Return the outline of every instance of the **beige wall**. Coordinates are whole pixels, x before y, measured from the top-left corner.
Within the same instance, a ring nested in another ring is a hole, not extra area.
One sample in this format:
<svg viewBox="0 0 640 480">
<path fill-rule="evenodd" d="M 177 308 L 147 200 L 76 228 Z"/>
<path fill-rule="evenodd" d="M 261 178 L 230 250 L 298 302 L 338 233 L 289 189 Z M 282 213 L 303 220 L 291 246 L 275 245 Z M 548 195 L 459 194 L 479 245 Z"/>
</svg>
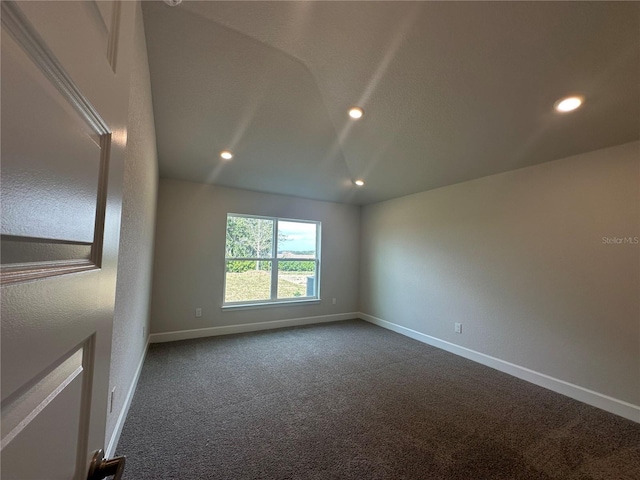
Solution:
<svg viewBox="0 0 640 480">
<path fill-rule="evenodd" d="M 384 202 L 362 208 L 360 295 L 362 312 L 636 405 L 640 405 L 640 244 L 603 244 L 603 237 L 640 237 L 640 143 L 635 142 Z M 454 334 L 454 321 L 463 323 L 463 335 Z"/>
<path fill-rule="evenodd" d="M 151 287 L 156 201 L 158 178 L 155 132 L 144 29 L 141 8 L 137 4 L 136 17 L 136 29 L 134 41 L 134 61 L 131 78 L 128 125 L 128 135 L 123 188 L 123 199 L 113 335 L 109 393 L 115 386 L 116 390 L 113 412 L 107 415 L 106 446 L 109 443 L 125 403 L 126 396 L 134 380 L 136 371 L 143 354 L 149 330 L 149 303 Z"/>
<path fill-rule="evenodd" d="M 355 312 L 358 307 L 358 260 L 360 207 L 248 191 L 161 178 L 159 188 L 152 307 L 152 333 L 158 333 L 259 322 Z M 321 293 L 322 301 L 318 304 L 310 304 L 246 309 L 222 310 L 226 219 L 227 213 L 250 214 L 322 221 Z M 202 318 L 195 318 L 195 308 L 203 308 Z M 333 306 L 331 300 L 334 296 L 338 301 Z"/>
</svg>

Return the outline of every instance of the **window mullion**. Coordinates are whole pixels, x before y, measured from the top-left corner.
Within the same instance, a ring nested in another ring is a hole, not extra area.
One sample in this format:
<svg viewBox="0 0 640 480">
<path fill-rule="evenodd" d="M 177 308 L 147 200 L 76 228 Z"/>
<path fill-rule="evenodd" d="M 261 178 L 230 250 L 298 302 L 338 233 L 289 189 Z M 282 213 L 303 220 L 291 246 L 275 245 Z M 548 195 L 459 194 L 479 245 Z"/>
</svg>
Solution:
<svg viewBox="0 0 640 480">
<path fill-rule="evenodd" d="M 278 225 L 278 218 L 273 218 L 274 224 L 272 242 L 272 251 L 271 274 L 271 300 L 277 300 L 277 289 L 278 267 L 277 253 L 278 251 L 277 237 Z"/>
</svg>

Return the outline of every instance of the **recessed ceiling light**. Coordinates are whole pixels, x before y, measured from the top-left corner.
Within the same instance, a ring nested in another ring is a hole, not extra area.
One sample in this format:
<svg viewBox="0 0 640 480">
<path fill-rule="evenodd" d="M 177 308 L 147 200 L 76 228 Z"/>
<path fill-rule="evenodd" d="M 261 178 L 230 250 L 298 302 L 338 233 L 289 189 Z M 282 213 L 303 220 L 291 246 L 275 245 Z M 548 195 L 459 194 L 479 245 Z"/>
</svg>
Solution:
<svg viewBox="0 0 640 480">
<path fill-rule="evenodd" d="M 556 102 L 554 106 L 555 110 L 561 113 L 566 113 L 575 110 L 581 106 L 584 100 L 584 98 L 580 96 L 572 96 L 561 99 Z"/>
<path fill-rule="evenodd" d="M 229 160 L 233 158 L 233 154 L 228 150 L 224 150 L 220 152 L 220 157 L 226 160 Z"/>
<path fill-rule="evenodd" d="M 355 185 L 359 187 L 360 187 L 364 186 L 365 182 L 361 179 L 356 179 L 354 182 Z"/>
<path fill-rule="evenodd" d="M 362 117 L 364 114 L 364 112 L 362 108 L 354 106 L 350 108 L 348 113 L 350 117 L 354 119 L 358 119 Z"/>
</svg>

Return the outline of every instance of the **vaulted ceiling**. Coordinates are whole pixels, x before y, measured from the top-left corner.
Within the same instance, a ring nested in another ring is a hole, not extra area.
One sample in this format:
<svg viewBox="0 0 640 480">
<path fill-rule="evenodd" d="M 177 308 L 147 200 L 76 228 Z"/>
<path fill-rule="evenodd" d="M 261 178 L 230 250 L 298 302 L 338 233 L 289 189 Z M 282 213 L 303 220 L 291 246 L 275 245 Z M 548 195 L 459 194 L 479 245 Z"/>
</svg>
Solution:
<svg viewBox="0 0 640 480">
<path fill-rule="evenodd" d="M 367 204 L 640 139 L 640 2 L 227 2 L 186 0 L 173 8 L 162 2 L 143 2 L 161 176 L 226 186 L 330 201 Z M 573 92 L 585 96 L 585 105 L 568 115 L 553 111 L 554 101 Z M 363 107 L 365 116 L 354 122 L 346 112 L 354 104 Z M 235 154 L 231 162 L 220 159 L 219 152 L 228 148 Z M 367 185 L 358 189 L 351 181 L 362 177 Z"/>
</svg>

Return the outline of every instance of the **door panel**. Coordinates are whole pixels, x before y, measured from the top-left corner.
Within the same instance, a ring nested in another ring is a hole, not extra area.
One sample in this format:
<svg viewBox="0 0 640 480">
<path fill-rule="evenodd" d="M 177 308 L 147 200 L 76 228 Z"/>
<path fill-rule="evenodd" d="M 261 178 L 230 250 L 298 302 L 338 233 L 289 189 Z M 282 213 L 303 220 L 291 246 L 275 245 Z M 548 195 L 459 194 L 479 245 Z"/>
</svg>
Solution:
<svg viewBox="0 0 640 480">
<path fill-rule="evenodd" d="M 65 359 L 77 346 L 85 343 L 94 335 L 101 312 L 95 310 L 98 305 L 91 295 L 99 285 L 91 275 L 72 274 L 73 277 L 87 277 L 83 279 L 71 278 L 67 275 L 45 281 L 32 281 L 19 285 L 4 287 L 2 293 L 2 375 L 1 379 L 2 397 L 2 421 L 3 425 L 12 398 L 20 391 L 36 383 Z M 60 290 L 72 291 L 75 298 L 61 294 Z M 75 285 L 79 280 L 84 285 Z M 34 298 L 39 300 L 35 305 Z"/>
<path fill-rule="evenodd" d="M 25 1 L 19 2 L 20 8 L 52 54 L 64 68 L 79 90 L 86 97 L 105 120 L 109 119 L 110 130 L 115 133 L 126 126 L 126 118 L 119 120 L 117 113 L 121 108 L 127 109 L 128 105 L 119 93 L 123 83 L 128 86 L 128 72 L 127 63 L 131 58 L 123 58 L 125 70 L 121 76 L 119 70 L 113 68 L 108 55 L 108 43 L 112 42 L 116 51 L 122 51 L 125 57 L 129 57 L 133 36 L 133 26 L 132 21 L 135 10 L 135 2 L 107 2 L 117 4 L 115 18 L 110 18 L 113 25 L 109 26 L 109 34 L 105 37 L 102 22 L 96 19 L 97 15 L 91 1 L 59 1 Z"/>
<path fill-rule="evenodd" d="M 131 53 L 135 8 L 134 2 L 2 2 L 2 179 L 1 265 L 2 301 L 1 307 L 2 479 L 38 478 L 84 479 L 92 452 L 104 446 L 108 382 L 122 194 L 121 189 L 126 133 Z M 116 56 L 118 60 L 117 76 L 114 68 Z"/>
<path fill-rule="evenodd" d="M 59 365 L 29 388 L 17 393 L 6 405 L 3 417 L 2 432 L 3 442 L 8 445 L 3 450 L 2 474 L 4 478 L 57 479 L 72 479 L 77 467 L 83 468 L 84 461 L 80 460 L 84 454 L 84 449 L 77 440 L 82 420 L 86 425 L 86 418 L 82 418 L 83 382 L 86 378 L 83 360 L 85 348 L 81 347 Z M 43 431 L 56 431 L 57 442 L 51 445 Z M 52 469 L 52 465 L 62 465 L 60 469 Z M 68 415 L 68 411 L 74 411 L 73 417 Z M 68 446 L 75 445 L 75 449 Z"/>
<path fill-rule="evenodd" d="M 102 157 L 99 132 L 93 130 L 25 53 L 7 33 L 3 31 L 2 36 L 2 166 L 4 177 L 2 188 L 2 235 L 44 238 L 89 243 L 93 243 Z"/>
</svg>

